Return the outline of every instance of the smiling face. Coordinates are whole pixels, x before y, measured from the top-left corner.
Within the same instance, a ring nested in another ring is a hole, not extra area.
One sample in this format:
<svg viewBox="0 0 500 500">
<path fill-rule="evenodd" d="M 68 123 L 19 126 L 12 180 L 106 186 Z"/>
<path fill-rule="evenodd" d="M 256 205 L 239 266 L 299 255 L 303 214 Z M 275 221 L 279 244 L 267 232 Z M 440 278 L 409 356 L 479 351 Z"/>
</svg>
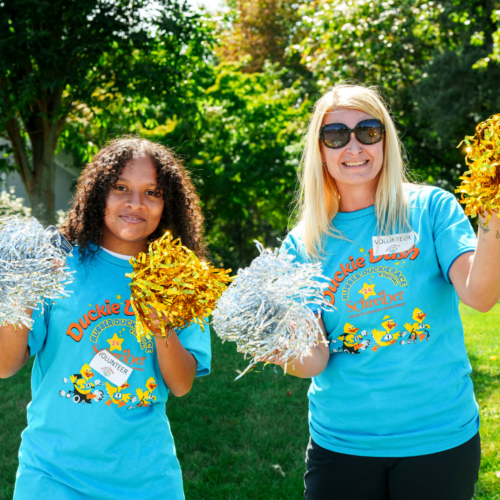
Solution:
<svg viewBox="0 0 500 500">
<path fill-rule="evenodd" d="M 359 329 L 348 323 L 347 322 L 344 328 L 344 333 L 356 333 Z"/>
<path fill-rule="evenodd" d="M 349 143 L 342 148 L 336 149 L 327 148 L 320 140 L 322 161 L 326 163 L 329 174 L 334 178 L 341 197 L 350 189 L 362 187 L 374 194 L 379 174 L 383 164 L 383 140 L 375 144 L 366 145 L 359 142 L 352 131 Z M 360 121 L 375 118 L 362 111 L 340 108 L 335 111 L 326 113 L 322 125 L 333 123 L 343 123 L 352 130 Z"/>
<path fill-rule="evenodd" d="M 150 377 L 146 383 L 146 386 L 149 390 L 151 392 L 158 386 L 153 378 L 154 377 Z"/>
<path fill-rule="evenodd" d="M 93 378 L 94 374 L 92 371 L 92 370 L 88 364 L 85 364 L 80 371 L 81 374 L 87 379 Z"/>
<path fill-rule="evenodd" d="M 388 331 L 389 331 L 396 327 L 397 325 L 394 321 L 393 319 L 388 319 L 388 320 L 380 324 Z"/>
<path fill-rule="evenodd" d="M 413 315 L 413 319 L 417 320 L 417 321 L 421 322 L 425 319 L 426 315 L 424 312 L 417 308 L 415 308 Z"/>
<path fill-rule="evenodd" d="M 148 156 L 140 156 L 128 162 L 120 174 L 115 186 L 110 187 L 105 209 L 102 246 L 111 251 L 125 255 L 134 255 L 147 249 L 147 239 L 156 229 L 160 222 L 164 206 L 164 200 L 158 192 L 157 175 L 152 159 Z"/>
</svg>

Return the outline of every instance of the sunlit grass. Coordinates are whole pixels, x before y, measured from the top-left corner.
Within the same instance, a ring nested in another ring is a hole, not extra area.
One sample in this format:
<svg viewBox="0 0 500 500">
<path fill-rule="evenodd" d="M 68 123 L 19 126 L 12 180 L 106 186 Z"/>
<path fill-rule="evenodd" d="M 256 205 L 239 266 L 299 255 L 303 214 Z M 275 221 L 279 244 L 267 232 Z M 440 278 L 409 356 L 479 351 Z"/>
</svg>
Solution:
<svg viewBox="0 0 500 500">
<path fill-rule="evenodd" d="M 500 347 L 500 303 L 493 310 L 486 314 L 479 313 L 465 306 L 461 306 L 461 314 L 466 334 L 466 344 L 470 360 L 473 367 L 473 378 L 476 396 L 480 409 L 481 422 L 482 460 L 480 478 L 476 491 L 476 498 L 483 500 L 500 500 Z"/>
<path fill-rule="evenodd" d="M 305 448 L 308 440 L 307 413 L 308 409 L 306 392 L 310 382 L 276 373 L 271 365 L 258 373 L 253 372 L 234 382 L 238 370 L 243 370 L 247 364 L 231 344 L 222 344 L 214 335 L 212 375 L 197 380 L 191 393 L 180 399 L 172 398 L 167 407 L 182 469 L 187 499 L 234 500 L 277 500 L 302 498 Z M 472 365 L 476 394 L 480 405 L 483 457 L 476 498 L 480 500 L 500 500 L 500 400 L 499 381 L 500 373 L 500 304 L 484 315 L 461 305 L 461 313 L 465 327 L 467 348 Z M 0 435 L 0 499 L 11 499 L 16 468 L 20 434 L 26 423 L 26 406 L 30 398 L 28 366 L 12 379 L 0 380 L 0 424 L 3 431 Z"/>
</svg>

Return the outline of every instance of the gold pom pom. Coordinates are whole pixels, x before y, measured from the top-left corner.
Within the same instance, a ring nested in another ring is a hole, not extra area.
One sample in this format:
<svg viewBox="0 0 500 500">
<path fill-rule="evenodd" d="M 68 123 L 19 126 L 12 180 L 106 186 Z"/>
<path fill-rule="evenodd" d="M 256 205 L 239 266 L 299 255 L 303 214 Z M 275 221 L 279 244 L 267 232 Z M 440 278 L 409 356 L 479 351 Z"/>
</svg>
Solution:
<svg viewBox="0 0 500 500">
<path fill-rule="evenodd" d="M 487 216 L 486 224 L 490 219 L 493 211 L 499 211 L 500 205 L 500 113 L 492 116 L 487 120 L 477 125 L 475 136 L 467 136 L 459 145 L 466 144 L 467 155 L 465 160 L 470 169 L 461 177 L 462 183 L 455 191 L 461 193 L 461 203 L 465 204 L 465 213 L 473 217 L 478 215 Z M 496 213 L 500 219 L 500 213 Z"/>
<path fill-rule="evenodd" d="M 219 297 L 232 279 L 228 273 L 232 270 L 216 269 L 199 260 L 195 253 L 182 245 L 180 239 L 175 239 L 167 232 L 164 236 L 150 244 L 148 254 L 142 253 L 130 260 L 134 271 L 126 276 L 131 278 L 131 304 L 136 316 L 136 335 L 139 342 L 142 337 L 150 338 L 159 334 L 163 337 L 167 337 L 169 328 L 184 328 L 195 322 L 204 329 L 205 318 L 211 314 Z"/>
</svg>

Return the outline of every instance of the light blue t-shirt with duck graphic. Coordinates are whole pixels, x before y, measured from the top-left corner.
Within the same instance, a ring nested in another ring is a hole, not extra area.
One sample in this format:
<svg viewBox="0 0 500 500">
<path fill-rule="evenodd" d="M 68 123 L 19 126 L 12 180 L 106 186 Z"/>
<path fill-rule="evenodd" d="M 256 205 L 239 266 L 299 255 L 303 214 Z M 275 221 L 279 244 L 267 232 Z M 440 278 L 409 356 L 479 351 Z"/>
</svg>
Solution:
<svg viewBox="0 0 500 500">
<path fill-rule="evenodd" d="M 352 213 L 338 213 L 333 222 L 347 240 L 327 237 L 322 271 L 330 280 L 325 296 L 337 309 L 323 314 L 331 352 L 327 368 L 313 380 L 308 394 L 310 402 L 310 432 L 314 441 L 324 448 L 341 453 L 362 456 L 395 457 L 423 455 L 443 451 L 461 445 L 478 433 L 479 415 L 470 376 L 471 368 L 465 348 L 463 328 L 458 309 L 459 299 L 449 277 L 450 267 L 461 254 L 476 250 L 476 237 L 468 220 L 454 196 L 438 188 L 412 186 L 405 188 L 411 211 L 411 230 L 388 236 L 378 236 L 374 206 Z M 282 245 L 301 262 L 306 261 L 300 228 L 295 228 Z"/>
<path fill-rule="evenodd" d="M 129 262 L 98 249 L 97 255 L 82 262 L 77 248 L 67 262 L 76 279 L 69 287 L 71 297 L 50 302 L 42 316 L 34 312 L 35 321 L 29 339 L 30 355 L 36 355 L 32 375 L 32 400 L 28 407 L 28 427 L 23 431 L 14 498 L 20 500 L 47 498 L 54 500 L 111 499 L 138 498 L 146 500 L 183 499 L 182 476 L 165 410 L 169 391 L 162 378 L 155 350 L 154 340 L 139 342 L 135 336 L 135 316 L 130 305 L 130 279 L 124 275 L 133 270 Z M 177 332 L 181 343 L 198 360 L 197 376 L 209 374 L 211 358 L 209 329 L 194 325 Z"/>
</svg>

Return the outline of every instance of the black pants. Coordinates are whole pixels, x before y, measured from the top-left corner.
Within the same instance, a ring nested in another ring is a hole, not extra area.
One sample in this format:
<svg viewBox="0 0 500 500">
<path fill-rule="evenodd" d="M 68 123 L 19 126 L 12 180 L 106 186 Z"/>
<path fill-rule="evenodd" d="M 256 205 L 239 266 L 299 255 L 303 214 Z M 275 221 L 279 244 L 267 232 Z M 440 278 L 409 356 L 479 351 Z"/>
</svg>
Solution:
<svg viewBox="0 0 500 500">
<path fill-rule="evenodd" d="M 306 500 L 469 500 L 473 497 L 475 484 L 478 478 L 481 453 L 479 433 L 467 442 L 455 448 L 441 452 L 422 456 L 395 458 L 366 457 L 337 453 L 322 448 L 311 439 L 306 452 L 305 496 Z"/>
</svg>

